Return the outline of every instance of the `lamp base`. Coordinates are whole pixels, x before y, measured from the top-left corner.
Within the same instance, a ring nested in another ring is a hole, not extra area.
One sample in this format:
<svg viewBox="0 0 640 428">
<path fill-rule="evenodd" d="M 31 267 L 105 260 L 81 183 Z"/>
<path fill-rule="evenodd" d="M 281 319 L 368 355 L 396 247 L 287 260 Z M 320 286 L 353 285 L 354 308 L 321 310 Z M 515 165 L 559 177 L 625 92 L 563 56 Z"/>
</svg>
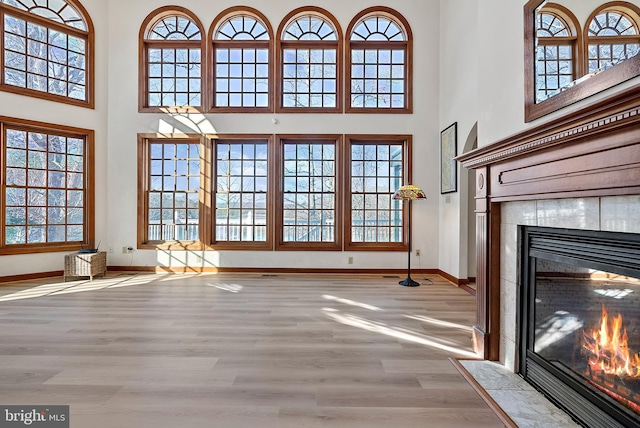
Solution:
<svg viewBox="0 0 640 428">
<path fill-rule="evenodd" d="M 410 277 L 408 277 L 404 280 L 399 282 L 399 284 L 404 286 L 411 287 L 415 287 L 421 285 L 417 282 L 415 281 Z"/>
</svg>

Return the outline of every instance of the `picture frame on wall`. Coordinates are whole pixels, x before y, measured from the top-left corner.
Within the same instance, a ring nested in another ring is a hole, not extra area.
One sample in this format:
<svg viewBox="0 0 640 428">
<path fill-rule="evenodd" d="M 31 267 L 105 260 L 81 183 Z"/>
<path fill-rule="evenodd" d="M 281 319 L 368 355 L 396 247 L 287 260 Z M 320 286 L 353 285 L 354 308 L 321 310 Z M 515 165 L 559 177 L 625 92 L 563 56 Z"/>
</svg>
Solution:
<svg viewBox="0 0 640 428">
<path fill-rule="evenodd" d="M 443 130 L 440 134 L 440 156 L 441 166 L 440 164 L 441 176 L 440 184 L 441 190 L 441 194 L 452 193 L 457 191 L 457 161 L 454 160 L 457 155 L 457 121 Z"/>
</svg>

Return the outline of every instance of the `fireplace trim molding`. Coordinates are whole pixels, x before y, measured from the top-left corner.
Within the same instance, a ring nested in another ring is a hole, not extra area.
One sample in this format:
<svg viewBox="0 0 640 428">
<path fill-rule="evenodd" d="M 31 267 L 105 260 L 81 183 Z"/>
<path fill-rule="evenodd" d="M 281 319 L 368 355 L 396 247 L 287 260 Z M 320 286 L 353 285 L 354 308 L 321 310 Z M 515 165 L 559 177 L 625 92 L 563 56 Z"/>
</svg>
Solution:
<svg viewBox="0 0 640 428">
<path fill-rule="evenodd" d="M 464 167 L 475 170 L 476 178 L 475 200 L 476 228 L 477 295 L 476 322 L 473 329 L 474 350 L 483 358 L 494 361 L 499 360 L 500 326 L 500 203 L 514 201 L 640 194 L 640 83 L 601 100 L 486 146 L 481 147 L 456 158 Z"/>
</svg>

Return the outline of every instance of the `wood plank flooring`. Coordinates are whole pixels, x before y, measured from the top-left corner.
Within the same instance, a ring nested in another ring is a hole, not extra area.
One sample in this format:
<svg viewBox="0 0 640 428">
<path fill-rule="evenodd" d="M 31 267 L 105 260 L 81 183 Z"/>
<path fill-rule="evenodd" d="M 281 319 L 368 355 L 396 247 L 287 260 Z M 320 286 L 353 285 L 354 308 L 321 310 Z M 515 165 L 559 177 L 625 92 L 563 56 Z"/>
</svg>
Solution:
<svg viewBox="0 0 640 428">
<path fill-rule="evenodd" d="M 100 279 L 64 283 L 61 278 L 0 284 L 0 404 L 70 404 L 72 428 L 214 427 L 218 428 L 383 427 L 502 427 L 499 420 L 447 359 L 451 357 L 472 358 L 471 326 L 475 317 L 475 297 L 434 275 L 419 288 L 399 287 L 398 278 L 358 275 L 282 275 L 236 274 L 166 275 L 117 273 Z"/>
</svg>

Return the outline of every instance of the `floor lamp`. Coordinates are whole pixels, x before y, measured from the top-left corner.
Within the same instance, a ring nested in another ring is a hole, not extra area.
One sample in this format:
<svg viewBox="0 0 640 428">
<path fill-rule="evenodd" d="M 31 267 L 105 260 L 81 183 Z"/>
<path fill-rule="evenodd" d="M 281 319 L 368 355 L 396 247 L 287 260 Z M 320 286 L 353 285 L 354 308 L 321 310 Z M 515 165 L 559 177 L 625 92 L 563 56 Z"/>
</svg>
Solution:
<svg viewBox="0 0 640 428">
<path fill-rule="evenodd" d="M 398 189 L 393 196 L 393 200 L 399 200 L 408 201 L 408 259 L 407 278 L 404 280 L 399 282 L 400 285 L 411 287 L 419 286 L 420 284 L 412 279 L 410 275 L 411 271 L 411 254 L 412 250 L 411 243 L 411 205 L 413 200 L 426 199 L 426 195 L 420 187 L 413 185 L 407 184 Z"/>
</svg>

